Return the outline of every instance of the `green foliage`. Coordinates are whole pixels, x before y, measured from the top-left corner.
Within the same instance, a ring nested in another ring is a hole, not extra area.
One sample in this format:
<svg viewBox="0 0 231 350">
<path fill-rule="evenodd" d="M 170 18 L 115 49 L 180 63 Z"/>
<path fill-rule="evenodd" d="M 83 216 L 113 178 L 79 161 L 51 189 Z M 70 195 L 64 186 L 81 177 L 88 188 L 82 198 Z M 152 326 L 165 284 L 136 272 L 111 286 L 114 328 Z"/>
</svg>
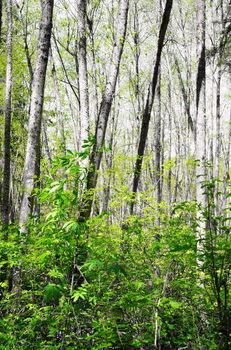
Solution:
<svg viewBox="0 0 231 350">
<path fill-rule="evenodd" d="M 197 203 L 187 201 L 175 204 L 170 215 L 164 202 L 160 213 L 153 206 L 143 210 L 140 216 L 130 216 L 125 220 L 110 220 L 112 214 L 107 213 L 96 216 L 83 224 L 78 222 L 78 215 L 76 211 L 79 206 L 81 186 L 84 186 L 86 172 L 81 162 L 87 157 L 94 142 L 93 138 L 85 143 L 84 151 L 79 153 L 68 151 L 66 155 L 54 160 L 49 174 L 43 177 L 43 189 L 37 193 L 43 208 L 39 220 L 31 218 L 29 225 L 31 235 L 21 238 L 17 226 L 10 226 L 8 241 L 0 240 L 1 267 L 14 268 L 20 261 L 21 271 L 20 293 L 16 294 L 8 291 L 9 278 L 6 274 L 1 276 L 1 306 L 0 339 L 3 349 L 88 349 L 152 349 L 156 337 L 161 343 L 163 348 L 172 349 L 191 345 L 195 350 L 200 348 L 217 349 L 218 343 L 223 337 L 228 315 L 229 306 L 227 302 L 230 247 L 228 210 L 215 216 L 214 209 L 214 190 L 216 186 L 212 183 L 203 183 L 208 197 L 208 206 L 203 208 L 202 217 L 197 215 L 200 208 Z M 197 257 L 198 247 L 198 227 L 206 220 L 207 224 L 203 246 L 202 265 L 198 265 Z M 129 194 L 121 188 L 121 198 L 129 201 Z M 156 224 L 156 215 L 160 215 L 160 223 Z"/>
</svg>

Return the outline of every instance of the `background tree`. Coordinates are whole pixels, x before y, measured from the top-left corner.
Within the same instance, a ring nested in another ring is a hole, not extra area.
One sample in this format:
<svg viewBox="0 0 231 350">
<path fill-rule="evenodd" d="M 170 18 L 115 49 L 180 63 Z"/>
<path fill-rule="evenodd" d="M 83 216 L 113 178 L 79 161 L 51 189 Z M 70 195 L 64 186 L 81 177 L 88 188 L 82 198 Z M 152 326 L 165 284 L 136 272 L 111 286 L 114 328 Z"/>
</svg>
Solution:
<svg viewBox="0 0 231 350">
<path fill-rule="evenodd" d="M 159 33 L 157 53 L 156 54 L 156 59 L 152 79 L 151 84 L 150 84 L 146 101 L 145 109 L 142 116 L 142 121 L 140 137 L 138 148 L 137 157 L 134 173 L 133 186 L 132 190 L 134 194 L 136 194 L 138 186 L 142 164 L 143 159 L 146 140 L 147 138 L 150 119 L 153 104 L 155 95 L 155 92 L 158 80 L 158 75 L 162 51 L 164 43 L 165 36 L 170 18 L 171 11 L 173 2 L 170 0 L 165 2 L 166 3 L 164 12 Z M 133 211 L 134 202 L 131 205 L 131 213 Z"/>
<path fill-rule="evenodd" d="M 102 156 L 102 154 L 110 111 L 116 87 L 117 80 L 124 44 L 126 32 L 128 11 L 129 5 L 129 0 L 122 0 L 120 3 L 118 18 L 117 23 L 117 29 L 112 55 L 111 64 L 109 70 L 109 74 L 107 78 L 106 86 L 103 94 L 96 125 L 95 139 L 95 143 L 93 147 L 93 150 L 90 156 L 90 166 L 87 178 L 87 190 L 91 191 L 95 189 L 97 183 L 98 171 L 100 167 Z M 86 203 L 83 207 L 82 212 L 80 215 L 80 218 L 84 217 L 89 218 L 92 206 L 93 198 L 91 197 Z"/>
</svg>

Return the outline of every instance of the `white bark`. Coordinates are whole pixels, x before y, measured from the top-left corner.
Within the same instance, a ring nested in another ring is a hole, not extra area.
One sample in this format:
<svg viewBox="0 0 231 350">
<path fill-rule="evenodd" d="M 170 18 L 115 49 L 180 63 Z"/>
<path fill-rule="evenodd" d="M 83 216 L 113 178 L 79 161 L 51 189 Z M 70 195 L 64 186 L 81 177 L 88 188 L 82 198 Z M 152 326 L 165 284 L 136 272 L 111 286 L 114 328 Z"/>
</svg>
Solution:
<svg viewBox="0 0 231 350">
<path fill-rule="evenodd" d="M 81 143 L 82 145 L 84 140 L 88 139 L 89 135 L 89 127 L 90 123 L 89 116 L 89 100 L 88 87 L 87 64 L 87 60 L 86 37 L 86 0 L 78 0 L 78 37 L 79 35 L 78 42 L 78 61 L 79 67 L 78 71 L 79 75 L 79 87 L 80 109 L 81 135 Z"/>
<path fill-rule="evenodd" d="M 119 13 L 117 23 L 117 27 L 113 49 L 111 62 L 109 70 L 109 74 L 107 80 L 106 86 L 103 94 L 99 112 L 98 117 L 96 128 L 95 139 L 96 140 L 93 151 L 90 157 L 90 169 L 88 174 L 87 183 L 87 189 L 90 190 L 95 189 L 97 182 L 98 175 L 98 171 L 100 167 L 102 156 L 102 148 L 104 144 L 108 120 L 115 91 L 122 53 L 123 51 L 125 37 L 126 33 L 127 23 L 128 10 L 129 6 L 129 0 L 121 0 L 120 2 Z M 92 196 L 83 207 L 79 217 L 84 220 L 90 216 L 93 199 Z"/>
<path fill-rule="evenodd" d="M 4 159 L 3 182 L 3 192 L 2 215 L 2 220 L 4 225 L 9 225 L 10 198 L 10 176 L 11 172 L 10 168 L 11 156 L 10 148 L 11 128 L 11 104 L 12 82 L 12 32 L 13 28 L 12 15 L 12 0 L 7 0 L 7 31 L 6 46 L 7 52 L 6 75 L 5 98 L 5 113 L 4 148 Z"/>
<path fill-rule="evenodd" d="M 60 147 L 63 154 L 65 154 L 66 150 L 66 145 L 65 134 L 63 117 L 61 100 L 60 95 L 58 83 L 58 79 L 54 60 L 51 48 L 50 49 L 50 56 L 52 64 L 52 74 L 54 86 L 55 98 L 56 105 L 57 125 L 57 139 L 59 144 L 59 142 L 61 143 Z"/>
<path fill-rule="evenodd" d="M 205 176 L 206 146 L 206 90 L 205 53 L 205 4 L 204 0 L 200 0 L 199 4 L 198 13 L 199 24 L 200 34 L 200 39 L 199 58 L 197 80 L 197 86 L 196 117 L 196 157 L 198 164 L 196 174 L 197 178 L 196 191 L 196 197 L 197 201 L 203 205 L 205 204 L 205 197 L 203 193 L 204 191 L 201 186 L 201 182 L 205 180 Z"/>
<path fill-rule="evenodd" d="M 47 65 L 49 53 L 51 32 L 52 28 L 53 0 L 41 0 L 42 17 L 41 19 L 38 43 L 37 58 L 32 87 L 32 93 L 30 105 L 30 110 L 27 145 L 24 165 L 23 184 L 23 193 L 20 211 L 19 222 L 22 232 L 27 230 L 25 225 L 31 212 L 32 207 L 32 195 L 34 187 L 34 179 L 36 168 L 36 156 L 39 143 L 41 128 L 41 120 L 43 104 L 45 82 Z"/>
<path fill-rule="evenodd" d="M 206 160 L 206 72 L 205 49 L 205 34 L 206 22 L 205 24 L 206 16 L 206 6 L 204 0 L 200 0 L 198 6 L 199 33 L 200 37 L 199 48 L 198 52 L 199 56 L 197 78 L 196 101 L 196 158 L 198 163 L 196 169 L 196 197 L 197 203 L 203 207 L 205 207 L 206 201 L 206 197 L 204 193 L 203 183 L 206 179 L 206 166 L 205 168 Z M 201 255 L 203 255 L 204 250 L 205 228 L 205 222 L 202 213 L 199 209 L 197 213 L 198 222 L 197 239 L 198 239 L 197 248 L 197 261 L 198 267 L 202 267 L 203 263 L 201 259 Z"/>
</svg>

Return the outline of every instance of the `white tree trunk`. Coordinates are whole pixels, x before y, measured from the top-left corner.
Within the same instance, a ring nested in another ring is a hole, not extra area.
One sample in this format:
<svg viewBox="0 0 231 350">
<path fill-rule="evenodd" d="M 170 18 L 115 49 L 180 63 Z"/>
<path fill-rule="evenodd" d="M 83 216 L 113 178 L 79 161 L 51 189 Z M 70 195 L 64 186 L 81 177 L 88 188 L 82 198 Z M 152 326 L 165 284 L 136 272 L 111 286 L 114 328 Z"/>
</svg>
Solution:
<svg viewBox="0 0 231 350">
<path fill-rule="evenodd" d="M 205 197 L 203 194 L 204 190 L 201 186 L 201 182 L 205 180 L 205 176 L 206 146 L 206 75 L 205 68 L 206 70 L 205 55 L 205 4 L 204 0 L 200 0 L 199 3 L 198 14 L 200 34 L 200 41 L 198 70 L 197 76 L 196 107 L 196 158 L 198 161 L 196 176 L 197 176 L 196 197 L 197 201 L 203 205 L 205 204 Z"/>
<path fill-rule="evenodd" d="M 88 87 L 87 64 L 87 59 L 86 36 L 86 0 L 78 0 L 78 61 L 79 67 L 78 71 L 79 75 L 79 87 L 80 109 L 81 135 L 81 146 L 84 140 L 88 139 L 89 135 L 89 127 L 90 123 L 89 116 L 89 98 Z"/>
<path fill-rule="evenodd" d="M 30 105 L 29 125 L 28 130 L 28 136 L 25 160 L 24 164 L 23 185 L 23 193 L 20 211 L 19 222 L 22 232 L 27 231 L 26 224 L 32 209 L 32 195 L 34 187 L 36 166 L 36 161 L 37 147 L 39 146 L 39 142 L 41 129 L 41 120 L 43 104 L 44 93 L 46 73 L 50 44 L 52 26 L 53 4 L 53 0 L 41 0 L 42 18 L 41 18 L 39 35 L 38 44 L 36 65 L 34 75 L 32 87 L 32 93 Z"/>
<path fill-rule="evenodd" d="M 121 0 L 120 2 L 119 13 L 117 23 L 117 27 L 113 49 L 111 62 L 109 70 L 109 74 L 107 80 L 106 86 L 103 94 L 97 121 L 96 127 L 95 138 L 95 142 L 93 151 L 90 157 L 90 167 L 87 180 L 87 190 L 94 190 L 96 186 L 97 182 L 98 175 L 98 171 L 100 167 L 102 156 L 102 148 L 104 144 L 108 121 L 109 115 L 110 113 L 116 87 L 117 79 L 119 71 L 120 63 L 123 50 L 126 32 L 129 3 L 129 0 Z M 80 214 L 80 220 L 84 220 L 90 216 L 93 199 L 92 195 L 91 198 L 84 204 Z"/>
<path fill-rule="evenodd" d="M 63 115 L 62 110 L 62 106 L 59 89 L 58 80 L 55 64 L 52 52 L 52 50 L 50 47 L 50 56 L 52 64 L 52 75 L 53 79 L 55 96 L 56 104 L 57 125 L 57 134 L 58 148 L 60 148 L 62 154 L 65 154 L 66 150 L 66 146 L 65 133 Z"/>
<path fill-rule="evenodd" d="M 203 208 L 206 204 L 206 197 L 204 193 L 204 188 L 201 186 L 206 179 L 206 134 L 206 72 L 205 49 L 205 37 L 206 15 L 206 6 L 204 0 L 200 0 L 198 5 L 199 35 L 200 40 L 198 54 L 199 54 L 198 67 L 197 78 L 196 101 L 196 158 L 197 162 L 196 173 L 196 200 Z M 202 265 L 201 256 L 204 251 L 205 227 L 204 219 L 200 210 L 198 210 L 198 223 L 199 223 L 197 236 L 198 240 L 197 251 L 198 251 L 197 260 L 198 266 L 201 267 Z"/>
<path fill-rule="evenodd" d="M 12 17 L 12 0 L 7 0 L 7 31 L 6 46 L 7 52 L 6 75 L 5 100 L 5 118 L 4 141 L 4 158 L 3 181 L 3 187 L 2 216 L 2 221 L 4 225 L 9 225 L 10 200 L 10 180 L 11 172 L 10 168 L 11 156 L 10 148 L 11 130 L 11 104 L 12 82 L 12 32 L 13 28 Z"/>
</svg>

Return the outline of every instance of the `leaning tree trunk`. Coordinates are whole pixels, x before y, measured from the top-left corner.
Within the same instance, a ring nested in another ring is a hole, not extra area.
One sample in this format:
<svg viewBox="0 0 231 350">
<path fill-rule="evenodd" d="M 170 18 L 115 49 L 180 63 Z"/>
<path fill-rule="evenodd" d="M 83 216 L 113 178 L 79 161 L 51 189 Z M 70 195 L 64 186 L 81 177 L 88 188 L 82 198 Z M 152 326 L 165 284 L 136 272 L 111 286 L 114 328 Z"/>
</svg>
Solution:
<svg viewBox="0 0 231 350">
<path fill-rule="evenodd" d="M 91 193 L 86 198 L 80 213 L 80 221 L 84 221 L 90 217 L 91 210 L 93 201 L 93 197 L 92 193 L 96 187 L 98 175 L 98 171 L 100 167 L 102 156 L 102 148 L 104 144 L 109 115 L 111 110 L 111 107 L 114 96 L 116 85 L 124 44 L 126 33 L 128 12 L 129 4 L 129 0 L 121 0 L 120 2 L 117 29 L 113 49 L 111 64 L 109 71 L 109 77 L 108 75 L 106 86 L 103 94 L 99 112 L 97 122 L 95 136 L 95 142 L 92 153 L 91 152 L 89 163 L 90 163 L 89 170 L 87 178 L 87 191 Z"/>
<path fill-rule="evenodd" d="M 11 173 L 10 169 L 11 155 L 10 149 L 11 129 L 11 103 L 12 81 L 12 29 L 13 25 L 12 20 L 12 0 L 7 0 L 7 24 L 8 22 L 7 31 L 7 38 L 6 43 L 7 53 L 6 76 L 5 101 L 5 119 L 4 142 L 4 159 L 3 180 L 3 184 L 2 189 L 3 193 L 2 208 L 2 221 L 4 226 L 9 224 L 10 200 L 10 181 Z"/>
<path fill-rule="evenodd" d="M 36 164 L 36 157 L 38 153 L 37 148 L 41 146 L 39 144 L 41 128 L 41 122 L 43 103 L 45 83 L 47 65 L 49 53 L 52 26 L 53 4 L 53 0 L 40 0 L 42 13 L 38 43 L 38 47 L 36 64 L 32 86 L 32 93 L 30 105 L 29 125 L 28 130 L 28 136 L 25 160 L 24 164 L 23 185 L 23 195 L 20 210 L 19 223 L 21 228 L 21 232 L 27 231 L 26 223 L 32 210 L 33 205 L 32 196 L 35 182 Z"/>
<path fill-rule="evenodd" d="M 135 165 L 134 175 L 133 182 L 133 186 L 132 190 L 134 199 L 136 194 L 140 177 L 145 147 L 146 142 L 148 133 L 149 125 L 153 103 L 154 102 L 155 92 L 158 80 L 159 68 L 161 60 L 161 56 L 164 43 L 165 36 L 169 22 L 172 8 L 173 0 L 167 0 L 166 3 L 164 12 L 159 33 L 157 51 L 155 64 L 151 83 L 149 87 L 145 108 L 143 113 L 142 120 L 141 130 L 139 143 L 138 147 L 137 158 Z M 131 208 L 131 213 L 133 213 L 134 201 L 132 201 Z"/>
</svg>

